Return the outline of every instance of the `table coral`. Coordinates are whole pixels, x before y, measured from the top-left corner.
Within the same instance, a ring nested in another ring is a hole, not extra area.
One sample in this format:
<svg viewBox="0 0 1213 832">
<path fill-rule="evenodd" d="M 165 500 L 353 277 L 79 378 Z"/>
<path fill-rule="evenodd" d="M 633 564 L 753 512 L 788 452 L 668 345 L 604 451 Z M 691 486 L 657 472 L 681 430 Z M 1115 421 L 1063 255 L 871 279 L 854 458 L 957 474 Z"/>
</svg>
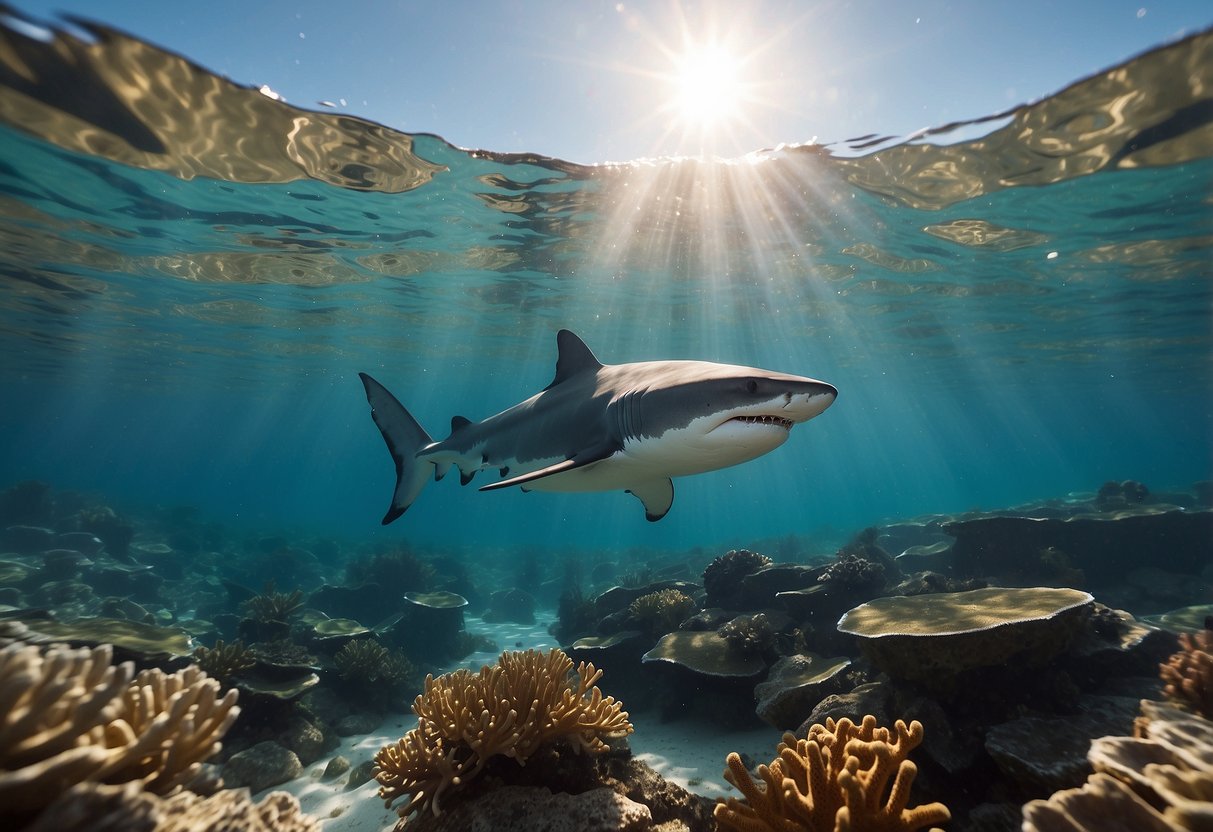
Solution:
<svg viewBox="0 0 1213 832">
<path fill-rule="evenodd" d="M 1160 666 L 1160 675 L 1165 684 L 1164 692 L 1169 699 L 1191 709 L 1206 718 L 1213 719 L 1213 631 L 1207 629 L 1193 634 L 1179 633 L 1180 650 L 1171 656 L 1166 663 Z"/>
<path fill-rule="evenodd" d="M 478 673 L 462 669 L 437 677 L 427 676 L 424 693 L 416 698 L 413 708 L 420 723 L 395 744 L 382 747 L 375 757 L 379 794 L 389 807 L 400 797 L 410 798 L 397 811 L 403 820 L 414 812 L 430 811 L 436 816 L 441 813 L 439 799 L 447 790 L 472 780 L 493 756 L 511 757 L 521 764 L 543 743 L 558 738 L 571 742 L 577 751 L 599 752 L 607 749 L 599 735 L 629 733 L 633 730 L 621 703 L 602 694 L 596 684 L 602 673 L 583 661 L 573 673 L 573 661 L 559 649 L 543 653 L 532 651 L 503 653 L 495 665 L 482 667 Z"/>
<path fill-rule="evenodd" d="M 806 740 L 785 734 L 772 763 L 757 770 L 765 788 L 755 783 L 736 752 L 728 754 L 725 778 L 744 794 L 745 802 L 732 797 L 718 803 L 714 813 L 721 829 L 754 832 L 910 832 L 951 819 L 948 809 L 940 802 L 907 809 L 912 784 L 918 768 L 906 757 L 923 739 L 923 726 L 918 722 L 896 721 L 895 732 L 877 726 L 875 716 L 867 715 L 860 726 L 845 718 L 811 726 Z"/>
<path fill-rule="evenodd" d="M 52 647 L 43 656 L 38 647 L 13 645 L 0 650 L 0 806 L 5 814 L 34 813 L 55 801 L 69 785 L 84 782 L 120 783 L 137 781 L 148 791 L 167 795 L 193 780 L 203 760 L 219 749 L 219 741 L 238 714 L 235 690 L 220 698 L 218 684 L 194 665 L 169 675 L 155 668 L 134 676 L 132 663 L 111 664 L 112 650 L 109 645 L 80 650 Z"/>
</svg>

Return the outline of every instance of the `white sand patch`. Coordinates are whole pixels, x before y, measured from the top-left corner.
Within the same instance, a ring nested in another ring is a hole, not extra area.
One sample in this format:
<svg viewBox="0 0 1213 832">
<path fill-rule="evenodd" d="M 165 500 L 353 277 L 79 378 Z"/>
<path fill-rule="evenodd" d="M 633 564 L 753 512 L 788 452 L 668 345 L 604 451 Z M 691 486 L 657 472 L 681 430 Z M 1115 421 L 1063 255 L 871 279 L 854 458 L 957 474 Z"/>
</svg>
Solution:
<svg viewBox="0 0 1213 832">
<path fill-rule="evenodd" d="M 662 723 L 647 713 L 632 717 L 635 732 L 629 739 L 634 755 L 668 780 L 694 793 L 712 798 L 741 795 L 723 777 L 727 754 L 734 751 L 751 757 L 755 762 L 768 763 L 774 758 L 775 749 L 783 733 L 769 726 L 737 731 L 713 728 L 700 721 L 690 720 Z"/>
</svg>

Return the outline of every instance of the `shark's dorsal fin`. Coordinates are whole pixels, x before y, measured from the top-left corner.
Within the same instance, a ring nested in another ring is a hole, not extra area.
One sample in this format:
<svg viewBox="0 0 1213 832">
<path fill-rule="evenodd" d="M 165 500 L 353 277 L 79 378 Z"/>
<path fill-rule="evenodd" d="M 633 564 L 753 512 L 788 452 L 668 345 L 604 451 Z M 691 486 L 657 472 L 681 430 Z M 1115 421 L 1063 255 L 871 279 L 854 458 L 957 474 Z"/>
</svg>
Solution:
<svg viewBox="0 0 1213 832">
<path fill-rule="evenodd" d="M 462 428 L 472 423 L 468 418 L 456 415 L 451 418 L 451 433 L 452 435 L 461 428 Z"/>
<path fill-rule="evenodd" d="M 583 372 L 595 372 L 603 366 L 582 339 L 570 330 L 562 329 L 557 334 L 558 357 L 554 379 L 547 390 Z"/>
</svg>

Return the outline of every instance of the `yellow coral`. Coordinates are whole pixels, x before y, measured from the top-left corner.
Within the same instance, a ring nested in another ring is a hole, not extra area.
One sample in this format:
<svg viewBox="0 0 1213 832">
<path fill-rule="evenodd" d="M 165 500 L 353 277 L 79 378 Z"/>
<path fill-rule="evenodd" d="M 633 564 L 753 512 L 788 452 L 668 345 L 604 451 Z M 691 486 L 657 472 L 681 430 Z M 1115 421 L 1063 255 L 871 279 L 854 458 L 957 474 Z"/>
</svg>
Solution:
<svg viewBox="0 0 1213 832">
<path fill-rule="evenodd" d="M 714 813 L 721 828 L 749 832 L 911 832 L 950 819 L 950 812 L 940 802 L 907 809 L 916 768 L 907 755 L 922 742 L 922 723 L 896 721 L 896 740 L 889 728 L 877 728 L 875 716 L 868 715 L 858 727 L 848 718 L 811 726 L 806 740 L 786 733 L 771 764 L 758 767 L 765 789 L 754 782 L 737 753 L 728 754 L 725 778 L 744 794 L 745 802 L 732 797 L 717 803 Z"/>
<path fill-rule="evenodd" d="M 144 671 L 132 680 L 133 664 L 111 665 L 112 648 L 108 645 L 80 650 L 53 647 L 43 655 L 36 647 L 13 645 L 0 650 L 0 806 L 13 813 L 32 813 L 53 802 L 70 785 L 83 782 L 122 783 L 139 781 L 144 789 L 168 795 L 197 776 L 201 761 L 219 749 L 219 741 L 239 712 L 234 689 L 220 699 L 218 684 L 194 665 L 171 675 L 156 669 Z"/>
<path fill-rule="evenodd" d="M 411 798 L 397 810 L 402 819 L 425 809 L 440 815 L 439 798 L 448 788 L 466 783 L 478 774 L 492 756 L 508 756 L 522 764 L 541 744 L 558 737 L 571 741 L 578 751 L 598 752 L 607 749 L 599 735 L 629 733 L 633 730 L 621 703 L 605 696 L 595 685 L 602 673 L 583 661 L 573 677 L 573 660 L 555 648 L 545 654 L 533 650 L 503 653 L 495 665 L 482 667 L 478 673 L 461 669 L 437 678 L 427 676 L 424 693 L 416 698 L 413 708 L 420 723 L 395 744 L 382 747 L 375 757 L 379 794 L 389 807 L 401 796 Z"/>
</svg>

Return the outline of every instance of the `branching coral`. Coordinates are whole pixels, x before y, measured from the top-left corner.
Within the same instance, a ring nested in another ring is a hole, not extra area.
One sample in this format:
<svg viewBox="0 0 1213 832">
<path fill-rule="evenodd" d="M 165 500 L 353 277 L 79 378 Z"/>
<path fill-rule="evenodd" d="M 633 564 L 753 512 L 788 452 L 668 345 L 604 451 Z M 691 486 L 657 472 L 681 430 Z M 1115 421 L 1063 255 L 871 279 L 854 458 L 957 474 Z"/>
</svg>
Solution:
<svg viewBox="0 0 1213 832">
<path fill-rule="evenodd" d="M 896 738 L 888 728 L 877 728 L 875 716 L 868 715 L 858 727 L 849 718 L 811 726 L 807 739 L 798 740 L 791 734 L 785 734 L 775 761 L 758 769 L 765 788 L 755 783 L 736 752 L 728 755 L 725 776 L 746 798 L 745 803 L 733 797 L 717 804 L 714 814 L 721 828 L 747 832 L 908 832 L 951 819 L 948 809 L 940 802 L 907 809 L 917 766 L 906 757 L 922 740 L 923 728 L 920 722 L 896 722 Z"/>
<path fill-rule="evenodd" d="M 55 801 L 68 785 L 85 781 L 110 783 L 139 782 L 146 790 L 165 795 L 190 782 L 198 773 L 201 762 L 219 749 L 219 740 L 238 714 L 235 690 L 219 698 L 219 685 L 194 665 L 171 675 L 152 668 L 132 678 L 133 664 L 111 665 L 112 650 L 107 644 L 93 649 L 73 650 L 53 647 L 43 656 L 37 647 L 13 645 L 0 650 L 0 806 L 13 814 L 32 813 Z"/>
<path fill-rule="evenodd" d="M 632 733 L 632 727 L 620 702 L 603 696 L 596 684 L 602 673 L 583 661 L 574 671 L 572 659 L 556 648 L 544 654 L 533 650 L 503 653 L 495 665 L 482 667 L 477 674 L 463 669 L 435 678 L 427 675 L 424 693 L 416 698 L 413 708 L 420 723 L 395 744 L 382 747 L 375 757 L 379 794 L 389 807 L 400 797 L 410 798 L 397 811 L 401 818 L 424 811 L 440 814 L 440 799 L 449 788 L 471 781 L 494 755 L 512 758 L 522 765 L 539 746 L 558 737 L 571 743 L 577 751 L 600 752 L 607 749 L 600 735 Z"/>
<path fill-rule="evenodd" d="M 238 674 L 253 667 L 256 663 L 255 655 L 239 640 L 227 645 L 220 638 L 212 649 L 201 645 L 194 651 L 194 659 L 197 664 L 207 675 L 227 683 Z"/>
<path fill-rule="evenodd" d="M 819 578 L 819 582 L 831 584 L 853 590 L 878 587 L 885 581 L 885 568 L 880 562 L 869 559 L 853 551 L 843 550 L 838 553 L 836 561 L 825 569 Z"/>
<path fill-rule="evenodd" d="M 257 595 L 244 602 L 245 609 L 249 616 L 257 621 L 268 622 L 285 622 L 303 606 L 303 592 L 297 589 L 289 594 L 276 592 L 271 582 L 265 589 L 262 594 Z"/>
<path fill-rule="evenodd" d="M 1165 664 L 1160 665 L 1160 675 L 1165 684 L 1164 693 L 1170 700 L 1189 708 L 1206 718 L 1213 719 L 1213 631 L 1207 629 L 1193 634 L 1184 633 L 1179 635 L 1181 650 L 1172 655 Z"/>
<path fill-rule="evenodd" d="M 771 564 L 771 559 L 764 555 L 745 549 L 731 550 L 716 558 L 704 569 L 703 580 L 709 606 L 729 606 L 737 601 L 737 591 L 743 577 Z"/>
<path fill-rule="evenodd" d="M 738 616 L 717 629 L 718 634 L 728 642 L 730 648 L 746 655 L 760 655 L 770 652 L 774 649 L 776 634 L 767 615 L 763 613 Z"/>
<path fill-rule="evenodd" d="M 695 601 L 677 589 L 667 589 L 640 596 L 629 605 L 629 612 L 639 625 L 652 635 L 661 635 L 677 629 L 680 623 L 696 610 Z"/>
<path fill-rule="evenodd" d="M 368 689 L 372 693 L 386 699 L 394 698 L 413 681 L 416 669 L 403 653 L 387 649 L 372 639 L 358 639 L 345 644 L 334 656 L 334 663 L 341 678 L 352 685 Z"/>
</svg>

